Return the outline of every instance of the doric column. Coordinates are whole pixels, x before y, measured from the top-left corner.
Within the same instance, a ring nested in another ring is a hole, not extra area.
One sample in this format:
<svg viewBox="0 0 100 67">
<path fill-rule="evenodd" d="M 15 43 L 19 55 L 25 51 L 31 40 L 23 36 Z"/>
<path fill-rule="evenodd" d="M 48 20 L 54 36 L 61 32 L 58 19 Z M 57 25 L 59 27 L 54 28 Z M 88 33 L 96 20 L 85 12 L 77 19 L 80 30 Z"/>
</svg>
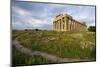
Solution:
<svg viewBox="0 0 100 67">
<path fill-rule="evenodd" d="M 67 18 L 65 16 L 65 31 L 67 31 L 67 20 L 66 22 Z"/>
<path fill-rule="evenodd" d="M 60 32 L 60 23 L 58 19 L 58 26 Z"/>
<path fill-rule="evenodd" d="M 57 21 L 55 24 L 55 30 L 57 30 Z"/>
<path fill-rule="evenodd" d="M 56 22 L 57 26 L 57 32 L 58 30 L 58 21 Z"/>
<path fill-rule="evenodd" d="M 79 28 L 81 32 L 81 24 L 79 24 Z"/>
<path fill-rule="evenodd" d="M 79 24 L 77 22 L 77 29 L 79 32 Z"/>
<path fill-rule="evenodd" d="M 55 22 L 55 31 L 56 29 L 56 20 Z"/>
<path fill-rule="evenodd" d="M 57 29 L 59 32 L 59 22 L 57 20 Z"/>
<path fill-rule="evenodd" d="M 56 22 L 56 31 L 57 29 L 57 20 Z"/>
<path fill-rule="evenodd" d="M 72 30 L 72 19 L 70 19 L 71 21 L 71 25 L 70 23 L 71 27 L 71 32 Z"/>
<path fill-rule="evenodd" d="M 61 25 L 62 23 L 61 27 L 62 25 L 62 32 L 63 30 L 63 18 L 62 20 L 61 18 L 62 22 Z"/>
<path fill-rule="evenodd" d="M 68 19 L 66 16 L 66 20 L 67 26 L 66 24 L 67 28 L 68 31 L 69 27 L 68 29 L 69 25 L 67 24 L 69 24 Z"/>
<path fill-rule="evenodd" d="M 71 18 L 71 30 L 73 30 L 73 23 Z"/>
<path fill-rule="evenodd" d="M 54 28 L 56 31 L 56 21 L 54 24 Z"/>
<path fill-rule="evenodd" d="M 68 31 L 70 31 L 70 26 L 69 17 L 68 20 Z"/>
<path fill-rule="evenodd" d="M 75 22 L 73 21 L 74 31 L 75 29 Z"/>
<path fill-rule="evenodd" d="M 74 30 L 74 23 L 72 19 L 72 30 Z"/>
<path fill-rule="evenodd" d="M 80 24 L 80 28 L 82 32 L 82 24 Z"/>
<path fill-rule="evenodd" d="M 79 22 L 78 24 L 78 31 L 80 31 Z"/>
<path fill-rule="evenodd" d="M 61 30 L 61 18 L 59 22 L 60 22 L 60 32 Z"/>
<path fill-rule="evenodd" d="M 71 20 L 69 18 L 69 32 L 71 29 Z"/>
<path fill-rule="evenodd" d="M 56 23 L 57 27 L 57 32 L 58 30 L 58 20 Z"/>
<path fill-rule="evenodd" d="M 63 17 L 63 30 L 66 31 L 66 26 L 65 17 Z"/>
<path fill-rule="evenodd" d="M 59 31 L 61 31 L 60 24 L 60 18 L 59 21 Z"/>
<path fill-rule="evenodd" d="M 77 22 L 77 29 L 79 32 L 79 24 Z"/>
<path fill-rule="evenodd" d="M 57 32 L 58 30 L 58 20 L 57 22 Z"/>
<path fill-rule="evenodd" d="M 70 32 L 71 30 L 71 19 L 70 21 Z"/>
<path fill-rule="evenodd" d="M 59 29 L 61 32 L 61 22 L 59 18 Z"/>
<path fill-rule="evenodd" d="M 59 19 L 58 22 L 58 30 L 60 30 L 59 25 Z"/>
<path fill-rule="evenodd" d="M 77 26 L 77 22 L 75 22 L 76 24 L 75 23 L 76 27 L 76 32 L 78 27 Z"/>
<path fill-rule="evenodd" d="M 55 22 L 53 22 L 53 30 L 55 30 Z"/>
<path fill-rule="evenodd" d="M 58 22 L 58 31 L 60 29 L 59 26 L 59 19 Z"/>
<path fill-rule="evenodd" d="M 73 21 L 71 19 L 72 25 L 72 31 L 73 29 Z"/>
<path fill-rule="evenodd" d="M 65 22 L 65 31 L 67 31 L 67 23 L 66 18 L 67 20 L 66 16 L 64 20 Z"/>
<path fill-rule="evenodd" d="M 73 30 L 73 23 L 71 18 L 71 30 Z"/>
<path fill-rule="evenodd" d="M 61 18 L 61 32 L 63 29 L 63 22 Z"/>
<path fill-rule="evenodd" d="M 75 24 L 73 20 L 73 30 L 75 30 Z"/>
<path fill-rule="evenodd" d="M 76 22 L 74 20 L 74 30 L 76 30 Z"/>
</svg>

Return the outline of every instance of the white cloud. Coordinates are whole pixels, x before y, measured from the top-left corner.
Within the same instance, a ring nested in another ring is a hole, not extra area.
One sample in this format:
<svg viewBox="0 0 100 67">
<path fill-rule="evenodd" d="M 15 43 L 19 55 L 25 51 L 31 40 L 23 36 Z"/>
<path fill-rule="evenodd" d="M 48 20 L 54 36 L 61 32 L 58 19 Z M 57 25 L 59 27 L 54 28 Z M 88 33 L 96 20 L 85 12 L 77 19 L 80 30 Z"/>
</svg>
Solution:
<svg viewBox="0 0 100 67">
<path fill-rule="evenodd" d="M 31 20 L 33 21 L 29 22 L 32 26 L 33 24 L 33 27 L 40 28 L 45 26 L 43 25 L 51 25 L 50 21 L 49 23 L 48 20 L 42 19 L 33 19 Z"/>
<path fill-rule="evenodd" d="M 94 14 L 89 13 L 85 12 L 89 9 L 86 9 L 82 10 L 84 9 L 80 6 L 77 8 L 76 6 L 72 7 L 72 5 L 67 5 L 67 6 L 59 4 L 55 4 L 45 5 L 45 6 L 40 4 L 38 5 L 34 4 L 30 4 L 30 6 L 28 3 L 29 8 L 31 7 L 32 9 L 27 9 L 28 7 L 27 8 L 20 6 L 12 6 L 12 8 L 13 14 L 11 14 L 15 17 L 12 17 L 13 23 L 12 21 L 13 25 L 13 28 L 21 27 L 22 25 L 22 28 L 29 28 L 27 27 L 36 28 L 41 28 L 39 29 L 44 28 L 51 28 L 49 27 L 50 25 L 52 29 L 52 26 L 53 18 L 60 13 L 67 13 L 77 20 L 80 21 L 87 22 L 88 25 L 92 25 L 96 24 L 92 21 L 96 20 L 93 18 L 95 18 Z M 37 6 L 39 7 L 40 6 L 44 7 L 42 8 L 37 8 Z"/>
<path fill-rule="evenodd" d="M 24 9 L 16 6 L 13 6 L 12 9 L 13 11 L 17 13 L 17 14 L 21 16 L 25 16 L 30 15 L 31 16 L 32 15 L 30 11 Z"/>
<path fill-rule="evenodd" d="M 73 17 L 75 19 L 82 22 L 86 22 L 86 23 L 88 26 L 93 25 L 95 25 L 95 15 L 91 14 L 91 15 L 87 13 L 80 13 L 82 14 L 78 13 L 76 14 L 74 14 Z"/>
<path fill-rule="evenodd" d="M 19 29 L 17 28 L 22 27 L 23 23 L 22 25 L 22 22 L 13 22 L 12 25 L 12 29 Z"/>
<path fill-rule="evenodd" d="M 41 28 L 42 29 L 42 28 L 45 28 L 45 25 L 51 25 L 51 23 L 50 22 L 49 23 L 47 19 L 37 19 L 31 16 L 24 16 L 23 18 L 22 16 L 18 16 L 21 20 L 18 20 L 18 22 L 15 21 L 15 22 L 14 21 L 12 22 L 13 24 L 12 25 L 13 28 L 22 27 L 23 28 L 31 27 L 31 28 Z M 13 19 L 13 20 L 15 20 Z"/>
<path fill-rule="evenodd" d="M 31 26 L 33 28 L 43 28 L 44 25 L 50 25 L 52 23 L 48 23 L 48 20 L 44 19 L 37 19 L 33 17 L 32 18 L 32 13 L 26 10 L 19 7 L 14 6 L 12 7 L 13 11 L 13 12 L 17 13 L 12 15 L 16 17 L 17 17 L 18 20 L 16 22 L 14 17 L 13 16 L 12 21 L 12 26 L 14 29 L 22 26 L 22 28 L 26 27 L 26 29 L 28 25 L 28 27 Z M 42 15 L 42 17 L 46 17 L 48 15 L 44 14 L 46 15 Z"/>
</svg>

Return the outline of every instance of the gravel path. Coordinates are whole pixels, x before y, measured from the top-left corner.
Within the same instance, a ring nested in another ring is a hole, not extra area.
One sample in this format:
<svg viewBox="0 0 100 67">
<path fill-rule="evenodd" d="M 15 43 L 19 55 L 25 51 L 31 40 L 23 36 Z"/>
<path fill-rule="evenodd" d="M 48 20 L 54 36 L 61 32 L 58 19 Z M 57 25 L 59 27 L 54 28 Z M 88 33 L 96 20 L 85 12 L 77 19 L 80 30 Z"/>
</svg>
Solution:
<svg viewBox="0 0 100 67">
<path fill-rule="evenodd" d="M 22 53 L 32 56 L 36 55 L 37 56 L 41 56 L 46 59 L 55 63 L 67 62 L 71 62 L 82 61 L 92 61 L 93 59 L 84 60 L 76 59 L 62 58 L 55 56 L 54 55 L 43 52 L 39 51 L 34 51 L 30 49 L 23 47 L 17 40 L 13 40 L 13 43 L 12 43 L 18 51 L 22 52 Z"/>
</svg>

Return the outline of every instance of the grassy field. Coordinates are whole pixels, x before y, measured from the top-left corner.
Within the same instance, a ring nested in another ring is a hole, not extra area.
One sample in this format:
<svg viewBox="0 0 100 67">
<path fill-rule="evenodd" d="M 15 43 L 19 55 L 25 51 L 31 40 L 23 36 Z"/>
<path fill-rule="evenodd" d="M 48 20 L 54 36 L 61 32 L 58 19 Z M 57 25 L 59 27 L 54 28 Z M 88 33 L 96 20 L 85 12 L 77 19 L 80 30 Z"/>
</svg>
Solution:
<svg viewBox="0 0 100 67">
<path fill-rule="evenodd" d="M 33 50 L 36 50 L 45 52 L 51 54 L 64 58 L 71 58 L 86 59 L 92 59 L 94 58 L 95 60 L 96 52 L 95 45 L 96 47 L 95 40 L 95 36 L 96 38 L 95 34 L 96 36 L 95 32 L 63 32 L 49 31 L 45 31 L 47 30 L 43 31 L 28 30 L 24 31 L 26 30 L 22 30 L 18 31 L 13 31 L 12 34 L 12 38 L 13 40 L 16 39 L 25 47 L 29 48 Z"/>
<path fill-rule="evenodd" d="M 13 66 L 18 66 L 25 65 L 23 66 L 28 65 L 33 65 L 36 64 L 34 65 L 39 64 L 47 64 L 51 62 L 45 59 L 40 56 L 34 56 L 32 57 L 28 55 L 22 53 L 18 51 L 13 47 L 13 57 L 12 55 L 13 59 L 12 57 L 13 61 L 12 60 L 13 64 L 12 62 Z"/>
</svg>

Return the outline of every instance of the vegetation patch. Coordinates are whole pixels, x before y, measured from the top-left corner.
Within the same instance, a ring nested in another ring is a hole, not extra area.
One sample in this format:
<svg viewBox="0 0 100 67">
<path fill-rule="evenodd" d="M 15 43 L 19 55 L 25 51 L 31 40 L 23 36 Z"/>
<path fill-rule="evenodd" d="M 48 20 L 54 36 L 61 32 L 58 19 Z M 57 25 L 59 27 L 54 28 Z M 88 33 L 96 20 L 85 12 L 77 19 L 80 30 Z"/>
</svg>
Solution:
<svg viewBox="0 0 100 67">
<path fill-rule="evenodd" d="M 16 50 L 17 49 L 13 47 L 13 54 L 12 58 L 13 56 L 12 60 L 13 64 L 12 62 L 13 66 L 21 66 L 25 65 L 23 66 L 27 65 L 31 65 L 42 64 L 47 64 L 51 62 L 45 59 L 40 56 L 34 56 L 32 57 L 28 55 L 22 53 Z"/>
<path fill-rule="evenodd" d="M 13 32 L 13 39 L 17 39 L 21 44 L 22 45 L 25 47 L 29 48 L 33 50 L 36 50 L 46 52 L 50 54 L 51 54 L 64 58 L 76 58 L 85 59 L 89 58 L 87 59 L 91 59 L 95 58 L 96 52 L 95 45 L 96 47 L 95 40 L 95 32 L 58 32 L 54 31 L 40 30 L 41 31 L 29 30 L 26 31 L 22 30 L 24 31 L 19 31 Z"/>
</svg>

